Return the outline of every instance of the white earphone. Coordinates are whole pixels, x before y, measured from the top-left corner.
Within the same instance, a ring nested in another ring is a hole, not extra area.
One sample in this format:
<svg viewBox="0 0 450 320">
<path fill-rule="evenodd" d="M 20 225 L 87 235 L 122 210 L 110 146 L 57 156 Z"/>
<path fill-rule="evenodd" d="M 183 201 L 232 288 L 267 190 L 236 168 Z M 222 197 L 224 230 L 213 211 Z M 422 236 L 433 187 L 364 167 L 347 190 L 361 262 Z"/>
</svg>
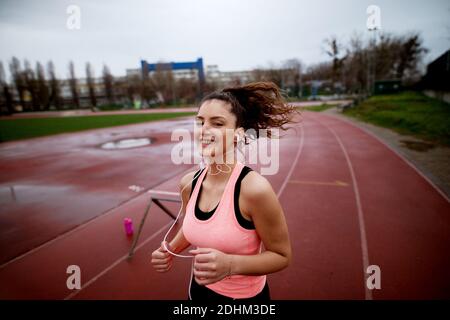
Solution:
<svg viewBox="0 0 450 320">
<path fill-rule="evenodd" d="M 185 188 L 191 184 L 202 172 L 202 170 L 199 170 L 199 172 L 198 173 L 194 175 L 190 182 L 185 185 L 180 192 L 181 204 L 178 214 L 174 222 L 167 232 L 164 237 L 163 244 L 165 250 L 174 256 L 182 258 L 192 258 L 195 256 L 191 255 L 182 255 L 175 253 L 168 248 L 166 244 L 168 235 L 176 224 L 181 215 L 184 204 L 182 194 Z M 211 175 L 216 175 L 220 173 L 227 173 L 231 172 L 231 168 L 228 164 L 224 163 L 224 164 L 228 169 L 228 171 L 224 170 L 222 170 L 222 165 L 217 165 L 217 170 L 219 170 L 215 173 L 208 173 Z M 207 171 L 208 169 L 208 165 L 206 165 L 203 160 L 199 166 L 202 169 L 206 168 Z M 233 151 L 230 151 L 225 154 L 227 154 Z"/>
</svg>

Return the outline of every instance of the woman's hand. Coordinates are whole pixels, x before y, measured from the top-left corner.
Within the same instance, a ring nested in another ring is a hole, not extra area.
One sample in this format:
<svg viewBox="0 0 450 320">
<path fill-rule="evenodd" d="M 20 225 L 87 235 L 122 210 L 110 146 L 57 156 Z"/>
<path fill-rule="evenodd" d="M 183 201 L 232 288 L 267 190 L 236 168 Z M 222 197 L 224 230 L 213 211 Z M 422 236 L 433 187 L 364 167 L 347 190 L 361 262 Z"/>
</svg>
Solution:
<svg viewBox="0 0 450 320">
<path fill-rule="evenodd" d="M 157 272 L 166 272 L 171 269 L 173 256 L 166 250 L 164 246 L 164 242 L 161 242 L 161 247 L 156 250 L 152 253 L 152 258 L 151 262 L 153 266 Z M 170 248 L 168 242 L 165 242 L 166 246 L 170 251 Z"/>
<path fill-rule="evenodd" d="M 227 276 L 231 275 L 232 260 L 232 256 L 224 253 L 215 249 L 207 248 L 200 248 L 188 251 L 195 256 L 194 261 L 194 273 L 195 279 L 199 285 L 204 285 L 211 284 L 221 280 Z"/>
</svg>

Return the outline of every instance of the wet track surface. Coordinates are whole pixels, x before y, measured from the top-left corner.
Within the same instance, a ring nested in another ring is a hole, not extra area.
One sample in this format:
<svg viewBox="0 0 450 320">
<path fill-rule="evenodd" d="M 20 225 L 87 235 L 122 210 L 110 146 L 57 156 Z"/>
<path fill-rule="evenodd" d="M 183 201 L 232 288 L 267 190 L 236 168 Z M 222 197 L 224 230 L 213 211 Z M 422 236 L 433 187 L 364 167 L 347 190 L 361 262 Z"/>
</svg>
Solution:
<svg viewBox="0 0 450 320">
<path fill-rule="evenodd" d="M 170 141 L 170 132 L 176 128 L 193 129 L 188 118 L 89 131 L 1 144 L 0 149 L 1 182 L 0 197 L 0 257 L 3 264 L 0 268 L 0 297 L 4 299 L 186 299 L 191 265 L 190 259 L 176 259 L 171 271 L 164 274 L 155 273 L 150 264 L 150 253 L 156 249 L 173 220 L 155 205 L 151 209 L 133 260 L 126 259 L 132 239 L 124 234 L 123 219 L 130 216 L 137 225 L 149 200 L 148 189 L 176 192 L 179 179 L 186 172 L 193 169 L 193 165 L 175 165 L 170 160 L 170 153 L 175 143 Z M 280 141 L 280 167 L 278 173 L 267 177 L 278 195 L 287 219 L 294 256 L 292 264 L 286 269 L 267 278 L 274 299 L 425 299 L 450 297 L 450 255 L 450 205 L 448 200 L 417 171 L 379 140 L 354 125 L 328 115 L 305 112 L 302 121 Z M 131 138 L 152 138 L 152 144 L 129 149 L 107 150 L 99 148 L 104 143 Z M 79 265 L 82 271 L 82 290 L 72 291 L 66 288 L 66 267 L 73 264 Z M 366 286 L 367 268 L 372 264 L 381 268 L 381 290 L 368 290 Z M 166 206 L 176 213 L 179 205 L 169 202 Z M 257 171 L 261 168 L 257 165 L 250 165 Z"/>
</svg>

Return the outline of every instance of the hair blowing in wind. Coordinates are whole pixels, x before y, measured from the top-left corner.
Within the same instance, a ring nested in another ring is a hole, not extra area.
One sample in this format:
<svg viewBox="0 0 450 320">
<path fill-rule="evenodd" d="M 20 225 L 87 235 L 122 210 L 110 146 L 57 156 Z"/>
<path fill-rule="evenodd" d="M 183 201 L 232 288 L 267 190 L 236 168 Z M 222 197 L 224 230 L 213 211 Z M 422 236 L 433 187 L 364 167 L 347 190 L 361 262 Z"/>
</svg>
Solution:
<svg viewBox="0 0 450 320">
<path fill-rule="evenodd" d="M 278 86 L 272 82 L 255 82 L 240 86 L 228 87 L 221 90 L 212 92 L 203 98 L 200 104 L 208 100 L 216 99 L 228 102 L 231 106 L 231 112 L 237 117 L 236 127 L 241 127 L 245 130 L 254 129 L 257 139 L 259 136 L 259 129 L 263 129 L 278 128 L 284 130 L 288 129 L 285 125 L 291 122 L 295 122 L 293 117 L 300 112 L 294 106 L 287 104 Z M 267 130 L 267 137 L 272 137 L 270 130 Z"/>
</svg>

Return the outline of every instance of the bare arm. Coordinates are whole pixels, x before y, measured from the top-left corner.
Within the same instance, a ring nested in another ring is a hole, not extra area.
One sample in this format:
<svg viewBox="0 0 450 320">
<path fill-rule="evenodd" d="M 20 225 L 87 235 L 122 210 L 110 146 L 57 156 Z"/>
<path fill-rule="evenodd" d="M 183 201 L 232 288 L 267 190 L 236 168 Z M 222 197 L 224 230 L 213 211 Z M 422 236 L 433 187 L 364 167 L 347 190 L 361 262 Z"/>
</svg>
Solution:
<svg viewBox="0 0 450 320">
<path fill-rule="evenodd" d="M 151 263 L 157 272 L 166 272 L 170 270 L 172 265 L 173 257 L 165 248 L 162 243 L 159 248 L 153 251 Z M 169 249 L 175 253 L 179 253 L 186 249 L 190 244 L 185 238 L 182 231 L 182 227 L 180 229 L 173 239 L 168 245 Z M 194 173 L 193 172 L 186 175 L 181 179 L 180 184 L 180 190 L 183 201 L 183 206 L 181 209 L 183 213 L 186 211 L 186 205 L 188 201 L 189 196 L 191 187 L 190 183 Z"/>
<path fill-rule="evenodd" d="M 182 213 L 184 217 L 186 211 L 187 201 L 188 203 L 192 184 L 192 180 L 194 176 L 195 172 L 191 172 L 183 176 L 179 184 L 179 188 L 183 202 Z M 181 226 L 177 233 L 171 241 L 170 240 L 169 247 L 173 252 L 178 253 L 183 251 L 191 245 L 184 236 Z"/>
<path fill-rule="evenodd" d="M 251 216 L 257 231 L 265 247 L 265 251 L 259 254 L 253 255 L 231 255 L 231 274 L 252 275 L 263 275 L 279 271 L 287 267 L 290 263 L 292 254 L 291 249 L 288 230 L 283 211 L 278 199 L 269 182 L 263 177 L 255 173 L 248 176 L 249 180 L 243 193 L 248 201 L 250 210 L 249 213 Z"/>
</svg>

